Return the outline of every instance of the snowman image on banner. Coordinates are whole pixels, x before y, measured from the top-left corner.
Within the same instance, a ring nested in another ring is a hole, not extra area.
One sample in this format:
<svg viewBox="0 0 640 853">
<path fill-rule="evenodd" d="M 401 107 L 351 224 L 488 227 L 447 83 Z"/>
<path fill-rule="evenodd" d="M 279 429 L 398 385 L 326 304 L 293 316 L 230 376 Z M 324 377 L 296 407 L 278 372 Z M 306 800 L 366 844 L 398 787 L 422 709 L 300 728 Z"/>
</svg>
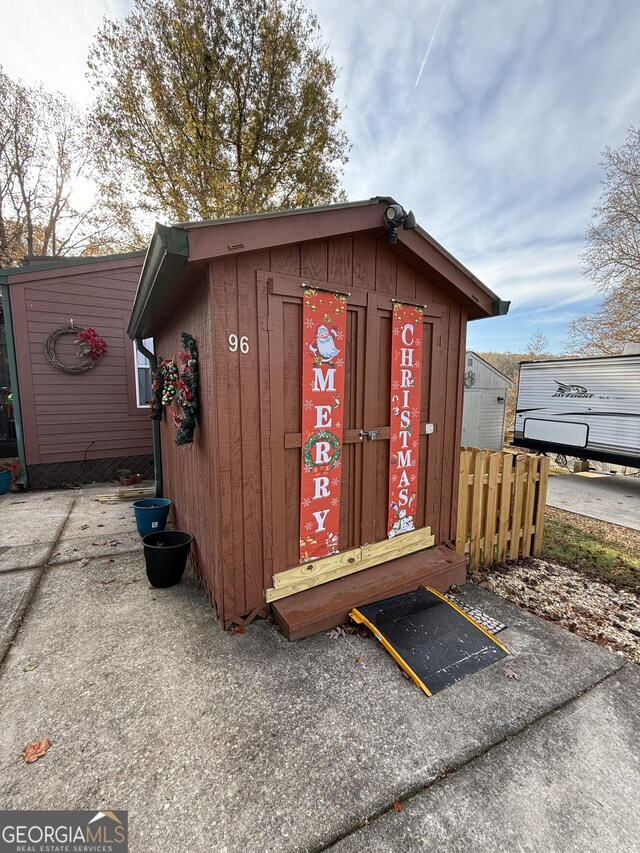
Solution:
<svg viewBox="0 0 640 853">
<path fill-rule="evenodd" d="M 315 358 L 324 363 L 329 363 L 341 352 L 335 345 L 334 338 L 339 333 L 334 329 L 329 330 L 327 325 L 322 324 L 317 328 L 315 344 L 310 344 L 309 347 Z"/>
<path fill-rule="evenodd" d="M 393 524 L 388 536 L 392 538 L 400 534 L 415 530 L 413 515 L 408 515 L 406 509 L 400 509 L 394 501 L 389 504 L 396 514 L 396 520 Z M 410 501 L 410 506 L 415 497 L 415 492 Z"/>
</svg>

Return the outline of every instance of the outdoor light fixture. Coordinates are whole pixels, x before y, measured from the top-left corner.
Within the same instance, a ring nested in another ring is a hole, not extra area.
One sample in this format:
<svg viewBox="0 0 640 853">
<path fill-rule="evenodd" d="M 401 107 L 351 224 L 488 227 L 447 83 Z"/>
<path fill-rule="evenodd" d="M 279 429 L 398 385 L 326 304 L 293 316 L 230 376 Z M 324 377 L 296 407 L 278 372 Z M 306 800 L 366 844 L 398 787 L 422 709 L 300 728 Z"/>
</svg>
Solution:
<svg viewBox="0 0 640 853">
<path fill-rule="evenodd" d="M 386 206 L 383 214 L 385 223 L 388 229 L 387 238 L 387 243 L 396 243 L 398 238 L 397 232 L 397 228 L 402 224 L 404 230 L 410 230 L 416 228 L 416 222 L 415 217 L 412 211 L 406 212 L 401 205 L 394 203 Z"/>
</svg>

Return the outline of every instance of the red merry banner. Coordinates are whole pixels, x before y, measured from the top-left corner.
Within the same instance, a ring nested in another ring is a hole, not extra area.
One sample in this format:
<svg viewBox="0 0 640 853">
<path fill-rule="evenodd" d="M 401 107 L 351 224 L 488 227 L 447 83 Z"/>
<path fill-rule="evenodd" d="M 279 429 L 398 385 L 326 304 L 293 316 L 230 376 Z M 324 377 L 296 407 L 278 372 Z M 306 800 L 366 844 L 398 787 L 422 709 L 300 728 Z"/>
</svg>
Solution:
<svg viewBox="0 0 640 853">
<path fill-rule="evenodd" d="M 302 452 L 300 530 L 300 562 L 304 563 L 338 552 L 340 508 L 340 476 L 343 429 L 341 404 L 343 399 L 345 370 L 346 314 L 346 295 L 308 288 L 304 290 L 302 366 Z"/>
<path fill-rule="evenodd" d="M 391 384 L 389 491 L 388 538 L 416 529 L 414 522 L 417 503 L 418 460 L 421 392 L 421 365 L 423 322 L 423 309 L 418 306 L 394 302 L 393 310 Z"/>
</svg>

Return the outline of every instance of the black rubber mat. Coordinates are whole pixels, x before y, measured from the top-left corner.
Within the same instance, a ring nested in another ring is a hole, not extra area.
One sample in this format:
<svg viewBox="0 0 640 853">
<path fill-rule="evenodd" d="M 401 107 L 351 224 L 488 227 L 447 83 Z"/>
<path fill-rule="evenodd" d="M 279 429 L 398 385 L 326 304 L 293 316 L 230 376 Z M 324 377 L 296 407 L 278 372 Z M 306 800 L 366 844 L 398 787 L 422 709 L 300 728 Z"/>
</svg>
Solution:
<svg viewBox="0 0 640 853">
<path fill-rule="evenodd" d="M 396 596 L 354 609 L 350 615 L 353 620 L 366 625 L 376 636 L 417 685 L 428 695 L 436 693 L 509 654 L 505 646 L 453 603 L 432 588 L 422 587 L 415 591 Z"/>
</svg>

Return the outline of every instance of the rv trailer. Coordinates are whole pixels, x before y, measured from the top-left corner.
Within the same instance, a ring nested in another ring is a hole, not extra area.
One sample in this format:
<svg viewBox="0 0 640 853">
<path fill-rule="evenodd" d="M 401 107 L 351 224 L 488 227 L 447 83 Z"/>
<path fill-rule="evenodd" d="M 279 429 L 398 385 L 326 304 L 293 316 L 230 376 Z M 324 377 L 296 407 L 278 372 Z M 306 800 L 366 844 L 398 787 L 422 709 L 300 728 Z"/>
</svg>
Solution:
<svg viewBox="0 0 640 853">
<path fill-rule="evenodd" d="M 521 363 L 514 429 L 513 446 L 640 468 L 640 354 L 605 357 L 574 358 Z"/>
</svg>

